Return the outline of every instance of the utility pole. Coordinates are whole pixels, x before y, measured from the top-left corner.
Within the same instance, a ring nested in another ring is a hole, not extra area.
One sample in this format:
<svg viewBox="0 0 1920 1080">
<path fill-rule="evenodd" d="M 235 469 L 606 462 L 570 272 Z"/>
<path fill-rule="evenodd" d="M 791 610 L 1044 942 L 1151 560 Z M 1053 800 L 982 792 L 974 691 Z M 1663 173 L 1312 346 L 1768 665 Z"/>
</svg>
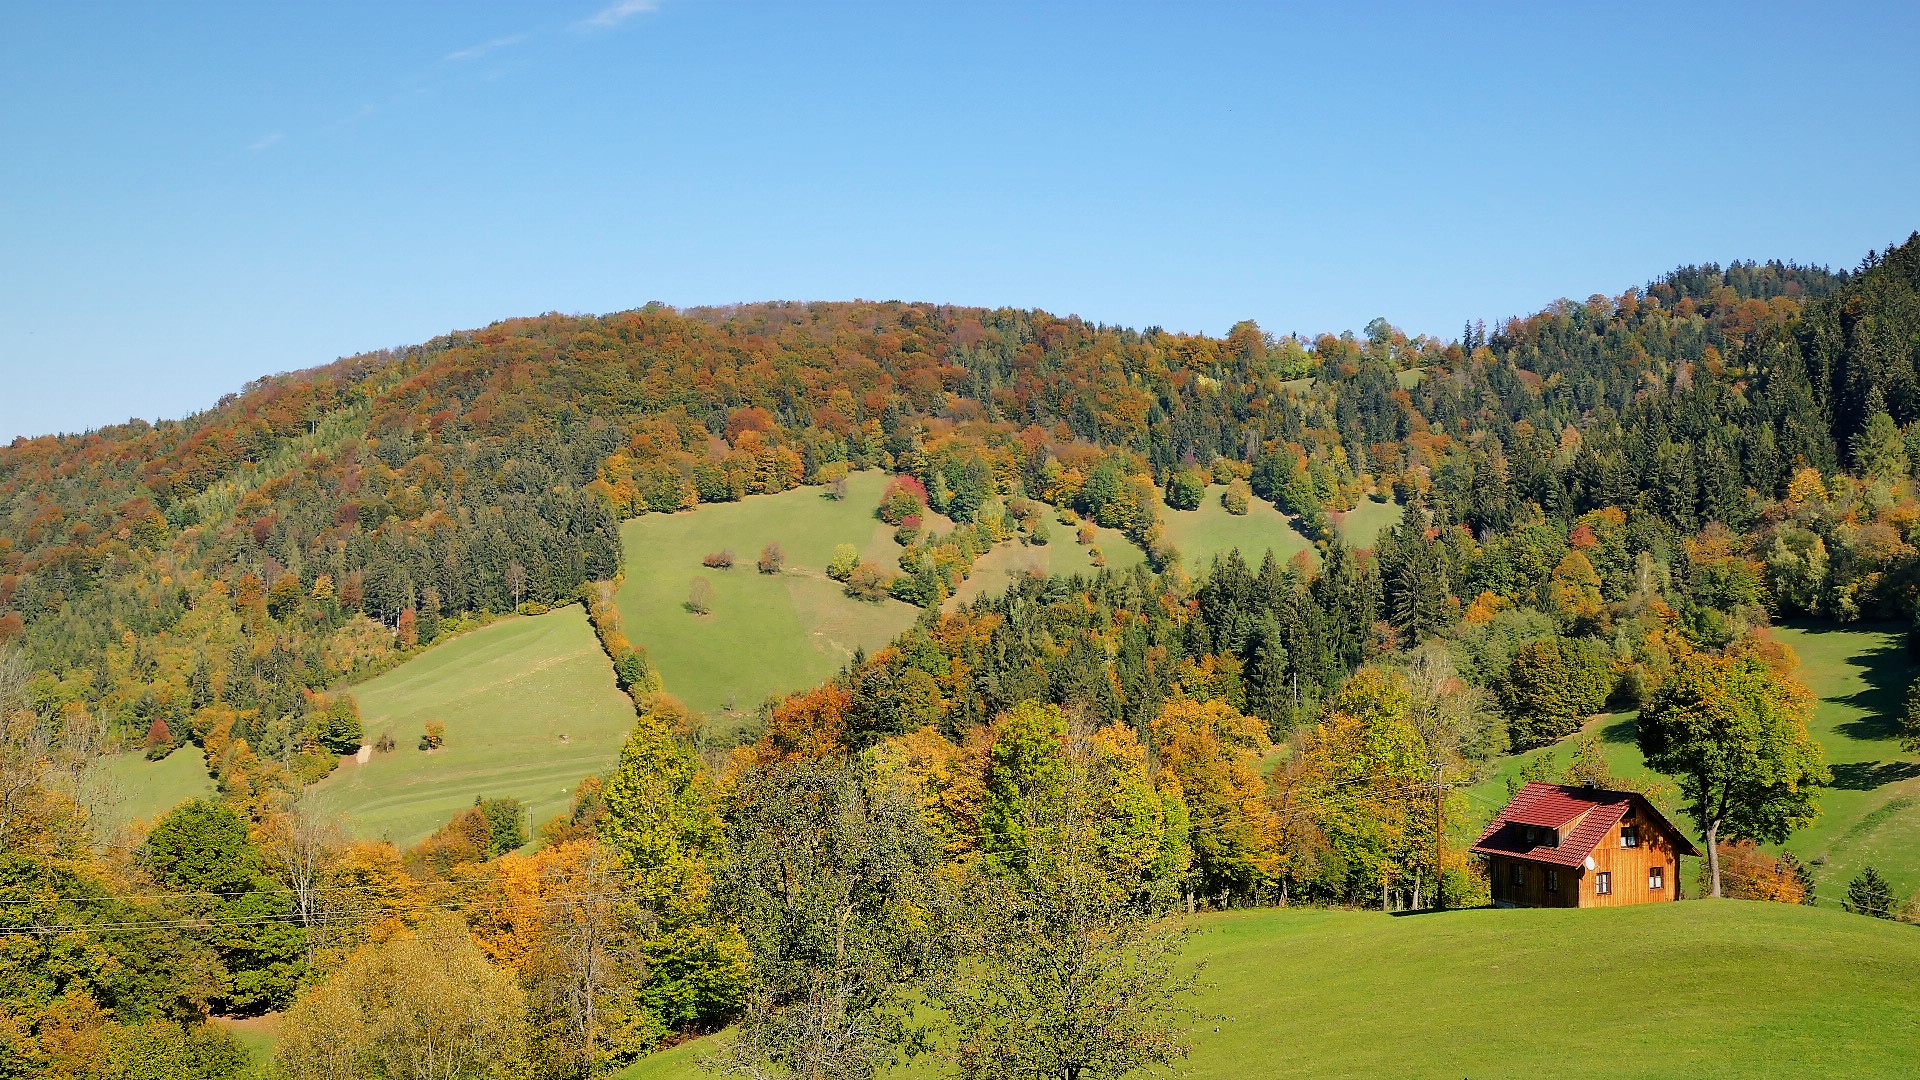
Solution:
<svg viewBox="0 0 1920 1080">
<path fill-rule="evenodd" d="M 1436 910 L 1445 910 L 1443 859 L 1444 823 L 1444 762 L 1435 762 L 1436 776 L 1434 788 L 1435 831 L 1434 838 L 1435 867 L 1434 906 Z"/>
</svg>

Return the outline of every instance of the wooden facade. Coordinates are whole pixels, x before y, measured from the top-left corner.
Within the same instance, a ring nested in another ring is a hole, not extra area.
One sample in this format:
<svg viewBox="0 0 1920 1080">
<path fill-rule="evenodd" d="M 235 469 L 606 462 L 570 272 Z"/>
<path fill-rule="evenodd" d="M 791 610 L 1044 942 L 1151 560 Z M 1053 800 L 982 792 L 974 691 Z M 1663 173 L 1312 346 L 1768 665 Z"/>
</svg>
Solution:
<svg viewBox="0 0 1920 1080">
<path fill-rule="evenodd" d="M 1473 850 L 1485 856 L 1493 900 L 1497 905 L 1535 907 L 1601 907 L 1669 901 L 1681 899 L 1680 855 L 1699 855 L 1699 851 L 1639 794 L 1529 784 L 1530 802 L 1519 796 L 1490 827 Z M 1562 817 L 1566 818 L 1553 826 L 1540 823 Z"/>
</svg>

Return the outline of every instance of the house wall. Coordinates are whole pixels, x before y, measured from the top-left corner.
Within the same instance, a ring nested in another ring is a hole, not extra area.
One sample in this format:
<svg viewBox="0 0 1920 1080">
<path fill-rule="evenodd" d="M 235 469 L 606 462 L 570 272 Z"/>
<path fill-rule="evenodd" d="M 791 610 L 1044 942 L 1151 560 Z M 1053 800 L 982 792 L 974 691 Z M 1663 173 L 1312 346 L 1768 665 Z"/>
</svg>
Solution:
<svg viewBox="0 0 1920 1080">
<path fill-rule="evenodd" d="M 1602 839 L 1591 854 L 1597 867 L 1587 875 L 1579 906 L 1620 906 L 1680 899 L 1679 860 L 1669 834 L 1635 806 Z M 1608 895 L 1594 895 L 1593 882 L 1601 870 L 1612 873 L 1612 892 Z M 1627 849 L 1620 846 L 1622 828 L 1637 824 L 1639 832 L 1639 846 Z M 1648 889 L 1649 871 L 1654 866 L 1664 866 L 1664 888 L 1657 890 Z"/>
<path fill-rule="evenodd" d="M 1546 865 L 1496 856 L 1488 856 L 1488 866 L 1492 896 L 1496 902 L 1526 907 L 1568 907 L 1581 906 L 1582 897 L 1591 892 L 1591 884 L 1585 879 L 1589 876 L 1581 868 L 1557 867 L 1558 890 L 1551 892 L 1546 889 Z M 1512 885 L 1512 867 L 1517 864 L 1523 869 L 1523 885 Z"/>
</svg>

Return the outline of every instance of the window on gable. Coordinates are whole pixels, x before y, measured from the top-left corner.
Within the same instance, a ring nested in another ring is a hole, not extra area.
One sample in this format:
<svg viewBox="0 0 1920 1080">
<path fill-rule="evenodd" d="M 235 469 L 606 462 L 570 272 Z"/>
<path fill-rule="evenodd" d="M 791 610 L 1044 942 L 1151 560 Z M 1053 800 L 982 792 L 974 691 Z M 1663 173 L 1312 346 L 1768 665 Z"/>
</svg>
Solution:
<svg viewBox="0 0 1920 1080">
<path fill-rule="evenodd" d="M 1620 834 L 1620 847 L 1625 848 L 1634 848 L 1639 846 L 1638 826 L 1628 825 L 1622 827 Z"/>
<path fill-rule="evenodd" d="M 1611 872 L 1598 872 L 1595 878 L 1595 895 L 1611 895 Z"/>
<path fill-rule="evenodd" d="M 1654 866 L 1649 869 L 1649 879 L 1648 886 L 1649 890 L 1659 890 L 1664 888 L 1664 866 Z"/>
<path fill-rule="evenodd" d="M 1557 869 L 1552 868 L 1548 868 L 1545 873 L 1545 887 L 1548 892 L 1558 892 L 1558 876 Z"/>
</svg>

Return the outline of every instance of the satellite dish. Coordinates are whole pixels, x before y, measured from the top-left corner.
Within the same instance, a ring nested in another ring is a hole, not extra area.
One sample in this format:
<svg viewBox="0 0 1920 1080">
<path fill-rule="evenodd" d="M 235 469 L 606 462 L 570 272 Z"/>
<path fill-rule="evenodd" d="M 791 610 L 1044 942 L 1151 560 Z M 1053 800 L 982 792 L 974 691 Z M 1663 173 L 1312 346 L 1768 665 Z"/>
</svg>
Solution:
<svg viewBox="0 0 1920 1080">
<path fill-rule="evenodd" d="M 1590 855 L 1584 860 L 1585 869 L 1591 871 L 1595 869 L 1597 865 L 1593 857 Z"/>
</svg>

